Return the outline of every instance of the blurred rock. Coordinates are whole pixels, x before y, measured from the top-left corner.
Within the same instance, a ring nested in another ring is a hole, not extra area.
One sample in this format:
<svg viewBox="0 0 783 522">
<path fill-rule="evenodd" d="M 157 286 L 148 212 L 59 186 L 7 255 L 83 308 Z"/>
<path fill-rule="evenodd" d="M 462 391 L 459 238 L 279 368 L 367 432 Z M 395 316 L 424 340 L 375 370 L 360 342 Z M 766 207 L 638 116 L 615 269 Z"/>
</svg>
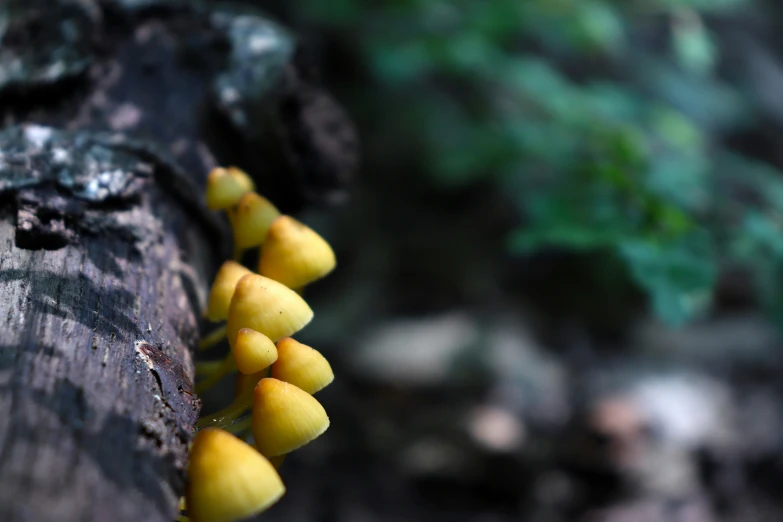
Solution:
<svg viewBox="0 0 783 522">
<path fill-rule="evenodd" d="M 631 390 L 632 397 L 645 417 L 661 438 L 675 445 L 692 450 L 702 447 L 725 447 L 735 442 L 736 435 L 735 412 L 730 389 L 727 384 L 714 378 L 692 373 L 679 373 L 668 375 L 654 375 L 640 380 Z"/>
<path fill-rule="evenodd" d="M 486 405 L 475 408 L 469 415 L 467 425 L 468 432 L 474 441 L 487 451 L 502 453 L 510 453 L 520 449 L 525 440 L 525 428 L 521 420 L 507 410 L 499 407 Z"/>
<path fill-rule="evenodd" d="M 518 414 L 528 422 L 538 427 L 562 426 L 568 419 L 571 413 L 571 399 L 569 395 L 569 376 L 562 360 L 558 358 L 539 343 L 525 325 L 516 317 L 515 320 L 501 319 L 489 329 L 483 352 L 483 356 L 493 384 L 492 398 L 494 402 Z"/>
<path fill-rule="evenodd" d="M 441 438 L 435 437 L 428 437 L 414 442 L 402 452 L 399 463 L 403 472 L 413 477 L 436 476 L 454 478 L 464 478 L 474 475 L 476 471 L 475 461 L 465 448 Z"/>
<path fill-rule="evenodd" d="M 627 483 L 637 491 L 666 498 L 682 498 L 695 494 L 701 487 L 697 461 L 700 451 L 726 451 L 737 445 L 733 403 L 728 389 L 723 383 L 695 373 L 639 375 L 635 383 L 616 393 L 599 398 L 592 407 L 589 422 L 593 433 L 599 434 L 605 442 L 605 455 L 612 466 L 624 476 Z"/>
<path fill-rule="evenodd" d="M 565 473 L 558 471 L 550 471 L 543 474 L 536 480 L 534 493 L 537 503 L 544 507 L 552 507 L 565 504 L 571 501 L 574 494 L 574 487 L 572 479 Z"/>
<path fill-rule="evenodd" d="M 708 365 L 713 368 L 757 368 L 781 364 L 780 335 L 768 319 L 758 314 L 744 314 L 715 319 L 699 323 L 695 323 L 676 329 L 667 328 L 651 318 L 635 326 L 631 334 L 631 345 L 636 346 L 641 353 L 654 358 Z"/>
<path fill-rule="evenodd" d="M 598 402 L 591 413 L 588 423 L 595 433 L 605 438 L 608 458 L 620 468 L 626 468 L 633 464 L 647 439 L 647 424 L 643 414 L 635 403 L 624 396 L 606 398 Z"/>
<path fill-rule="evenodd" d="M 738 401 L 736 420 L 738 428 L 743 457 L 751 459 L 778 458 L 776 457 L 783 452 L 783 412 L 781 412 L 779 395 L 770 387 L 756 387 L 756 389 L 744 390 Z"/>
<path fill-rule="evenodd" d="M 655 500 L 640 500 L 593 512 L 584 517 L 584 522 L 713 522 L 717 520 L 711 512 L 709 506 L 702 500 L 675 503 Z"/>
<path fill-rule="evenodd" d="M 479 333 L 477 321 L 465 313 L 458 312 L 445 315 L 420 319 L 400 319 L 388 322 L 371 331 L 357 342 L 354 356 L 349 361 L 357 375 L 389 384 L 408 386 L 438 386 L 454 380 L 459 361 L 479 339 Z"/>
</svg>

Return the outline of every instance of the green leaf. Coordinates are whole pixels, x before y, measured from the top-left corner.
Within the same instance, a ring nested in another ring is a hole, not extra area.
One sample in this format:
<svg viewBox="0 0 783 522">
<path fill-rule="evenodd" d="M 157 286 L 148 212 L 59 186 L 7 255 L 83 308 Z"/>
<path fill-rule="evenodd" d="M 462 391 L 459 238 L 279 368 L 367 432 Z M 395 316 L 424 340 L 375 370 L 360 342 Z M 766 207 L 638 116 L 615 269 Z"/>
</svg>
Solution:
<svg viewBox="0 0 783 522">
<path fill-rule="evenodd" d="M 681 11 L 676 20 L 672 37 L 672 46 L 676 59 L 683 68 L 697 74 L 705 75 L 711 73 L 717 61 L 717 52 L 716 47 L 708 30 L 704 25 L 699 15 L 693 11 L 687 10 Z"/>
<path fill-rule="evenodd" d="M 619 253 L 628 265 L 635 281 L 648 292 L 653 310 L 667 323 L 673 326 L 678 326 L 703 313 L 708 309 L 717 274 L 717 267 L 714 261 L 714 255 L 705 237 L 693 236 L 684 241 L 672 244 L 662 244 L 654 241 L 638 239 L 631 239 L 619 245 Z"/>
</svg>

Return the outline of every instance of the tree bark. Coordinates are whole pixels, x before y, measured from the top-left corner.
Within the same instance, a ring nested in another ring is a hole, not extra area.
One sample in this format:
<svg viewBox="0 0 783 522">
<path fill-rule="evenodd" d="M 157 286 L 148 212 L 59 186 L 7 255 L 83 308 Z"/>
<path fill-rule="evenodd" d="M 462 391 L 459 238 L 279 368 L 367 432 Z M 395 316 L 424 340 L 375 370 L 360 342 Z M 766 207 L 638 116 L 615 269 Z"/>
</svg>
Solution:
<svg viewBox="0 0 783 522">
<path fill-rule="evenodd" d="M 165 0 L 12 0 L 0 4 L 0 17 L 11 22 L 0 35 L 0 134 L 0 424 L 0 521 L 171 521 L 176 514 L 189 442 L 200 405 L 192 392 L 193 366 L 189 348 L 195 345 L 209 279 L 226 253 L 221 227 L 199 202 L 206 175 L 218 157 L 226 164 L 237 158 L 261 165 L 256 118 L 290 58 L 293 46 L 282 30 L 255 14 Z"/>
<path fill-rule="evenodd" d="M 51 155 L 80 153 L 77 145 L 66 137 L 48 149 L 35 147 L 35 141 L 23 141 L 27 149 L 9 154 L 5 146 L 5 161 L 19 164 L 17 179 L 34 184 L 16 191 L 16 213 L 6 212 L 0 223 L 0 240 L 5 247 L 0 262 L 0 434 L 0 520 L 173 520 L 190 436 L 200 406 L 192 391 L 193 366 L 188 350 L 198 337 L 199 300 L 193 290 L 205 288 L 208 264 L 197 258 L 209 250 L 205 232 L 189 215 L 184 205 L 161 190 L 153 174 L 162 167 L 139 160 L 137 165 L 110 160 L 104 166 L 131 175 L 121 187 L 136 186 L 131 193 L 113 193 L 97 202 L 82 199 L 49 179 Z M 42 140 L 56 132 L 44 127 L 29 126 L 13 129 L 13 141 L 27 137 Z M 4 168 L 0 173 L 8 181 L 12 170 Z M 27 165 L 43 164 L 39 171 Z M 74 169 L 85 168 L 74 160 Z"/>
</svg>

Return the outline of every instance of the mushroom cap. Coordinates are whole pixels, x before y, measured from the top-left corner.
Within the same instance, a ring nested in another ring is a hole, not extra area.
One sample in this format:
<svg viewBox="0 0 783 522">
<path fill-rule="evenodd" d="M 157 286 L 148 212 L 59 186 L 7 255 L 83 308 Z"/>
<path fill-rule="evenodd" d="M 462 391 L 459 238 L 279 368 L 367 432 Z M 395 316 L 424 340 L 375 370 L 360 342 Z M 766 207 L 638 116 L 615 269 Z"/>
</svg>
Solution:
<svg viewBox="0 0 783 522">
<path fill-rule="evenodd" d="M 273 378 L 265 378 L 260 380 L 255 389 L 252 413 L 252 430 L 258 451 L 269 457 L 283 455 L 303 446 L 324 433 L 329 426 L 329 419 L 322 405 L 311 395 L 295 386 Z"/>
<path fill-rule="evenodd" d="M 275 344 L 266 336 L 256 331 L 249 328 L 243 328 L 238 331 L 236 341 L 232 352 L 238 369 L 242 374 L 254 374 L 268 367 L 277 360 L 278 356 L 277 350 Z"/>
<path fill-rule="evenodd" d="M 241 278 L 237 284 L 229 308 L 227 324 L 227 337 L 233 350 L 238 331 L 243 328 L 249 328 L 265 335 L 274 342 L 284 337 L 292 335 L 308 324 L 313 316 L 313 312 L 301 296 L 281 283 L 257 274 L 248 274 Z"/>
<path fill-rule="evenodd" d="M 329 244 L 318 234 L 313 230 L 290 216 L 281 215 L 270 225 L 259 262 L 259 273 L 282 283 L 290 288 L 300 288 L 312 282 L 325 276 L 335 268 L 336 264 L 335 254 Z"/>
<path fill-rule="evenodd" d="M 224 210 L 236 205 L 242 196 L 247 193 L 255 190 L 254 184 L 251 178 L 243 171 L 235 167 L 222 168 L 218 167 L 211 171 L 207 178 L 206 195 L 206 202 L 208 207 L 212 210 Z"/>
<path fill-rule="evenodd" d="M 281 498 L 286 490 L 281 478 L 272 464 L 251 446 L 226 431 L 207 428 L 199 431 L 194 439 L 190 452 L 190 459 L 188 469 L 187 503 L 188 516 L 195 522 L 230 522 L 257 514 L 265 510 Z"/>
<path fill-rule="evenodd" d="M 279 210 L 267 199 L 252 191 L 243 195 L 239 200 L 233 212 L 231 217 L 235 246 L 241 249 L 246 249 L 263 244 L 272 223 L 280 214 Z"/>
<path fill-rule="evenodd" d="M 240 279 L 244 276 L 253 273 L 248 269 L 235 261 L 226 261 L 222 265 L 217 274 L 210 290 L 208 304 L 207 317 L 214 322 L 225 320 L 228 315 L 229 306 L 237 284 Z"/>
<path fill-rule="evenodd" d="M 312 395 L 325 387 L 333 381 L 334 375 L 331 366 L 323 355 L 316 350 L 289 337 L 281 340 L 277 343 L 278 357 L 271 370 L 271 377 L 294 385 Z"/>
</svg>

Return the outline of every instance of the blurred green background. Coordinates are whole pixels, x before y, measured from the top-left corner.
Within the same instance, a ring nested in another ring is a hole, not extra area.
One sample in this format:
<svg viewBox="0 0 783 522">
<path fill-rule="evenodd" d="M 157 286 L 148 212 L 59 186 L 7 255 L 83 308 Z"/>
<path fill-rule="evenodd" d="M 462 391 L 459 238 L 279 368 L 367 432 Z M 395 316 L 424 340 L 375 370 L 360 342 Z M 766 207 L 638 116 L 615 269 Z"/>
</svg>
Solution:
<svg viewBox="0 0 783 522">
<path fill-rule="evenodd" d="M 502 216 L 468 215 L 455 207 L 452 228 L 462 229 L 468 220 L 481 236 L 492 225 L 501 226 L 503 235 L 476 255 L 495 259 L 507 255 L 524 257 L 555 249 L 600 258 L 586 275 L 597 280 L 623 273 L 662 321 L 675 326 L 710 313 L 723 273 L 744 273 L 753 287 L 752 296 L 774 316 L 780 315 L 780 262 L 783 245 L 780 223 L 783 187 L 776 165 L 781 161 L 771 138 L 780 115 L 774 86 L 766 83 L 763 60 L 774 60 L 774 23 L 781 13 L 776 3 L 745 0 L 646 0 L 642 1 L 542 0 L 360 2 L 307 0 L 271 9 L 275 15 L 313 39 L 308 48 L 317 55 L 328 84 L 359 121 L 364 145 L 363 177 L 373 184 L 402 185 L 411 199 L 454 200 L 462 193 L 469 208 L 479 197 L 497 197 Z M 625 308 L 624 286 L 603 281 L 583 305 L 592 308 L 596 298 Z M 451 262 L 460 263 L 468 253 L 451 254 Z M 391 222 L 413 218 L 401 211 Z M 769 42 L 757 31 L 767 25 Z M 452 233 L 447 229 L 431 231 L 434 236 Z"/>
<path fill-rule="evenodd" d="M 318 319 L 301 336 L 332 359 L 339 379 L 324 399 L 333 416 L 333 436 L 288 469 L 292 482 L 310 473 L 327 473 L 299 498 L 303 507 L 315 492 L 332 500 L 328 512 L 301 508 L 301 520 L 660 521 L 775 521 L 783 517 L 775 492 L 783 473 L 780 329 L 783 325 L 783 147 L 783 5 L 773 0 L 578 0 L 350 1 L 307 0 L 266 4 L 264 9 L 300 34 L 303 69 L 331 91 L 357 121 L 362 142 L 362 166 L 346 204 L 336 209 L 308 208 L 302 217 L 336 245 L 340 269 L 309 292 Z M 282 504 L 267 516 L 284 518 L 293 512 Z"/>
</svg>

